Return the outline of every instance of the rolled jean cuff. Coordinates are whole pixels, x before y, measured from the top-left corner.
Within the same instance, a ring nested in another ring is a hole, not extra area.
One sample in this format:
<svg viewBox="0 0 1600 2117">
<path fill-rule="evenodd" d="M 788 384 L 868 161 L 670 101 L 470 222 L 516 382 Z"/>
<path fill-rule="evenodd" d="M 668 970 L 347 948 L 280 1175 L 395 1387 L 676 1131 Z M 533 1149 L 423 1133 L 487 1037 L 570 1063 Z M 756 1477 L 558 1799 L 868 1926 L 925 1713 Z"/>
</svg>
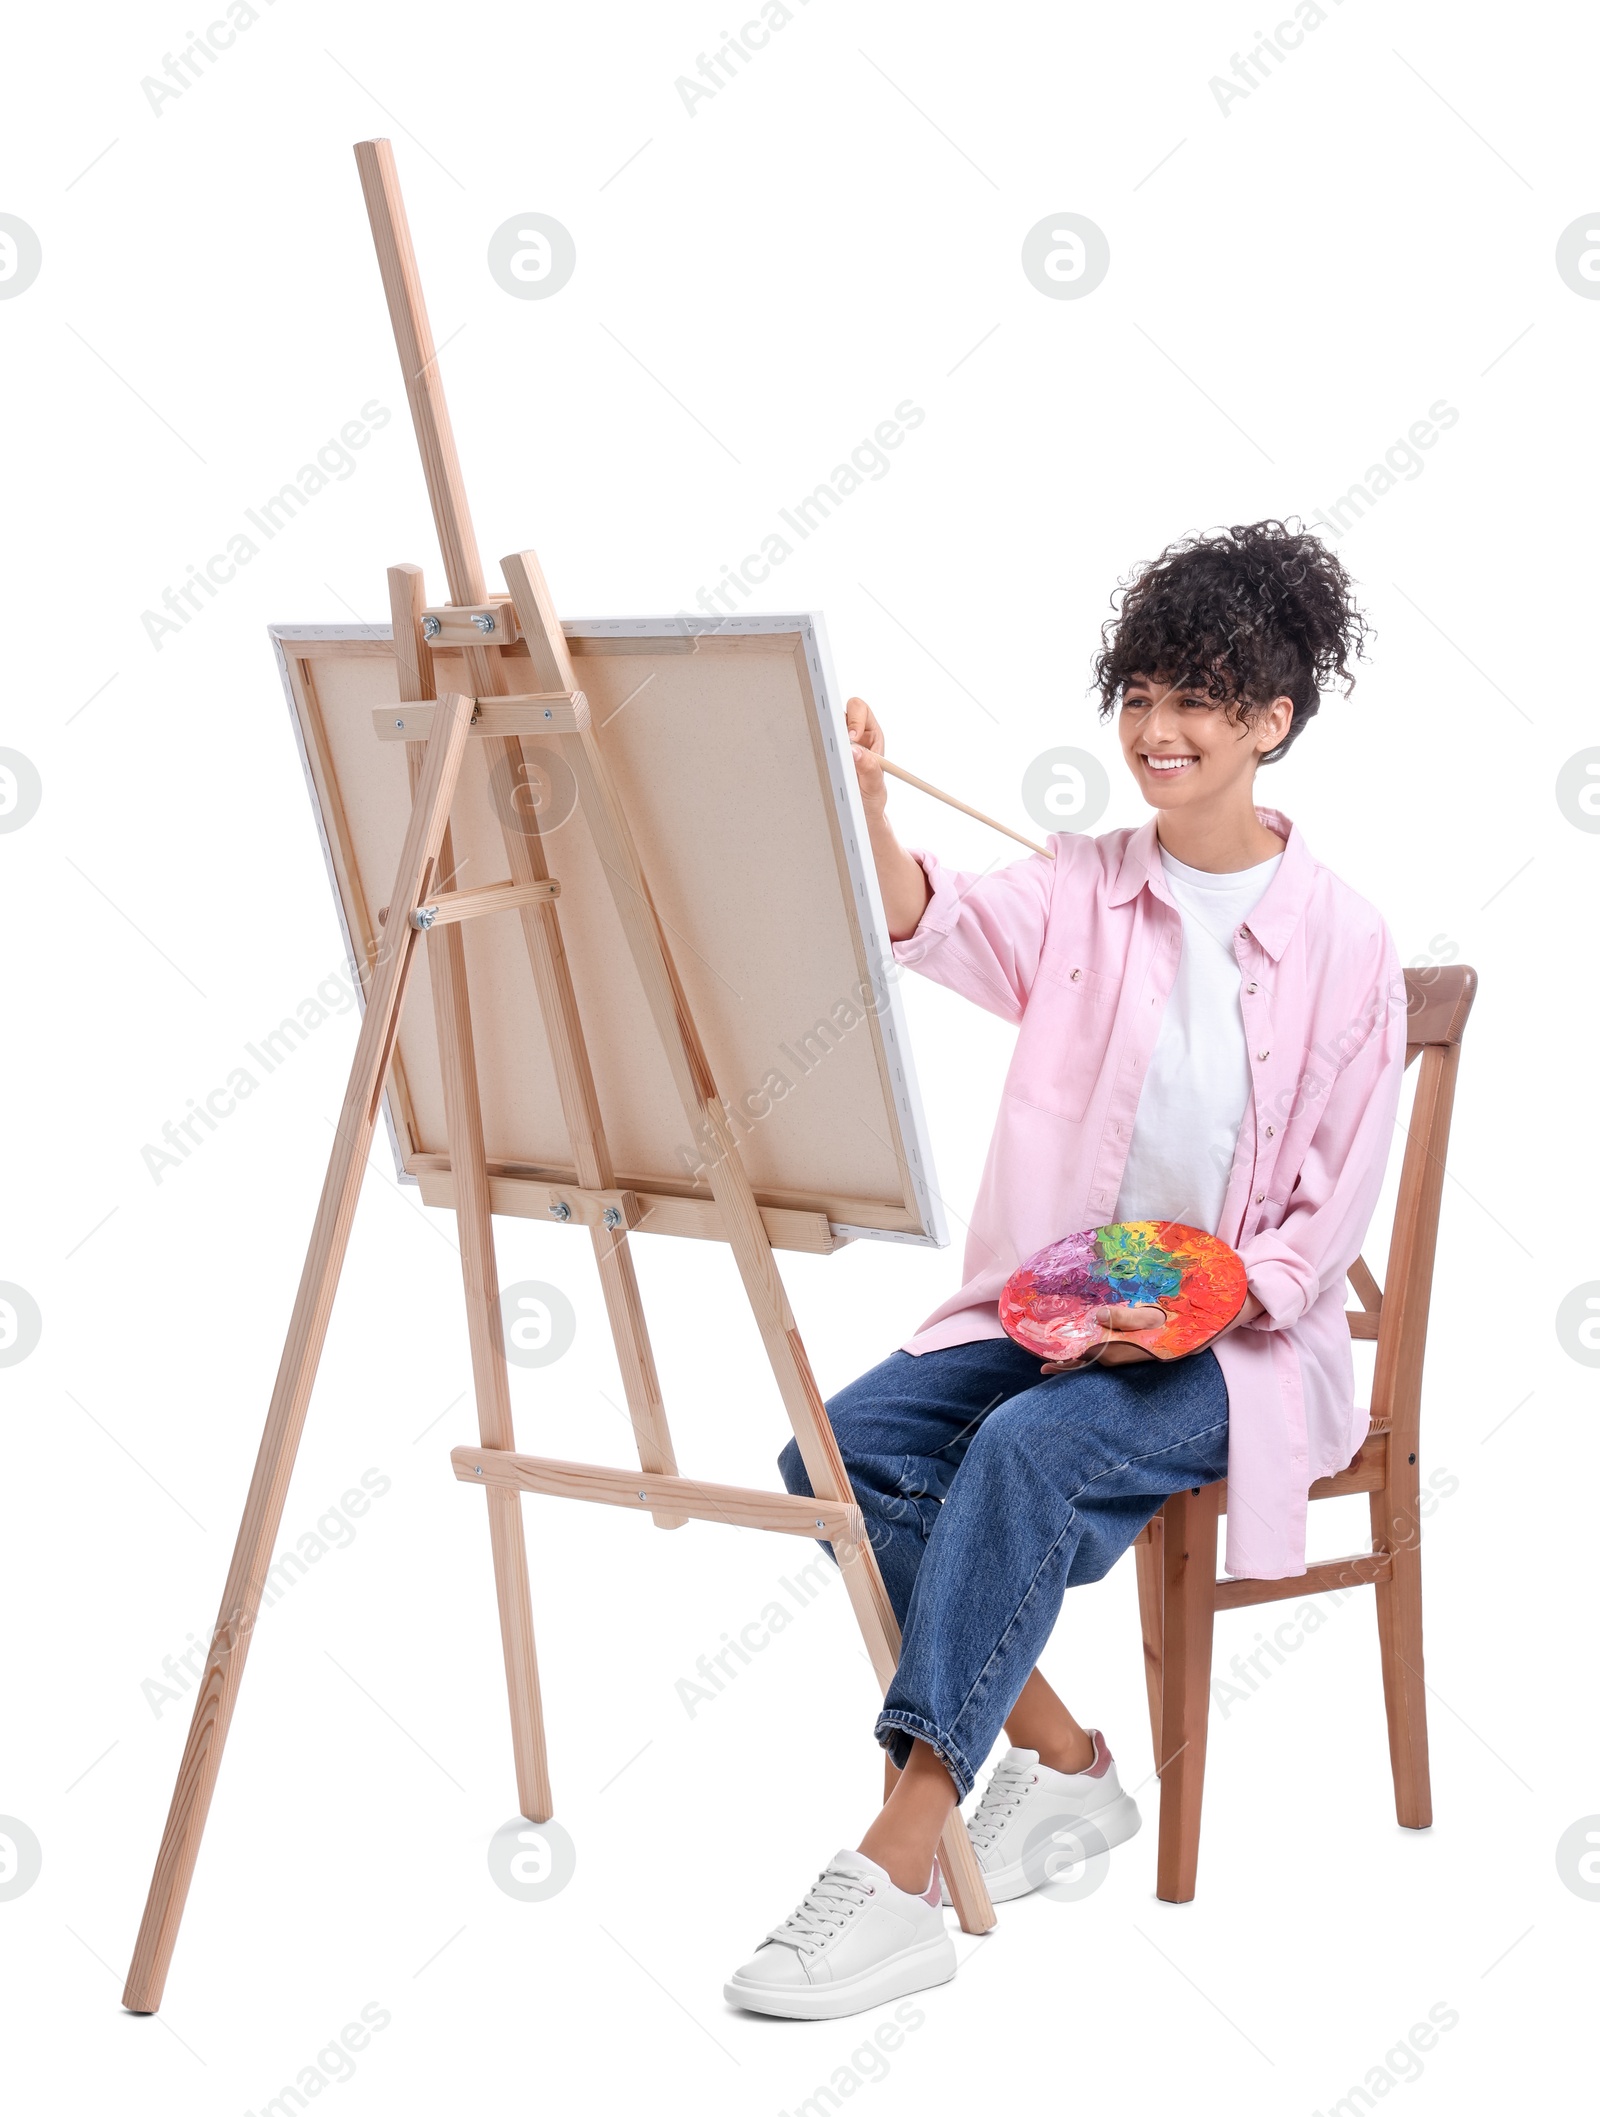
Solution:
<svg viewBox="0 0 1600 2117">
<path fill-rule="evenodd" d="M 912 1737 L 919 1738 L 934 1750 L 949 1772 L 958 1789 L 958 1800 L 964 1800 L 973 1789 L 976 1775 L 965 1756 L 939 1728 L 919 1715 L 896 1708 L 886 1708 L 881 1712 L 875 1725 L 875 1736 L 898 1769 L 904 1769 L 910 1757 Z"/>
</svg>

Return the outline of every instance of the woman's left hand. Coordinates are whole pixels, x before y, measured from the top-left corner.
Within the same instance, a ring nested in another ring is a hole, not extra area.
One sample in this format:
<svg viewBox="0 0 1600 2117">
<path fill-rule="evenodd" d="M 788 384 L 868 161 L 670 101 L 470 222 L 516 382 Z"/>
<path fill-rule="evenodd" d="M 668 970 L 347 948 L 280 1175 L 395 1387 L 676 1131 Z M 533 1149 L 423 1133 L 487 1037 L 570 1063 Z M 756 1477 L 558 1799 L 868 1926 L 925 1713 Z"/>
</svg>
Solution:
<svg viewBox="0 0 1600 2117">
<path fill-rule="evenodd" d="M 1130 1343 L 1118 1343 L 1114 1338 L 1102 1341 L 1077 1361 L 1045 1363 L 1041 1372 L 1046 1375 L 1069 1372 L 1091 1365 L 1110 1365 L 1149 1360 L 1156 1357 L 1144 1347 Z M 1160 1328 L 1166 1320 L 1165 1312 L 1157 1306 L 1117 1304 L 1096 1309 L 1092 1319 L 1111 1333 L 1133 1333 Z"/>
</svg>

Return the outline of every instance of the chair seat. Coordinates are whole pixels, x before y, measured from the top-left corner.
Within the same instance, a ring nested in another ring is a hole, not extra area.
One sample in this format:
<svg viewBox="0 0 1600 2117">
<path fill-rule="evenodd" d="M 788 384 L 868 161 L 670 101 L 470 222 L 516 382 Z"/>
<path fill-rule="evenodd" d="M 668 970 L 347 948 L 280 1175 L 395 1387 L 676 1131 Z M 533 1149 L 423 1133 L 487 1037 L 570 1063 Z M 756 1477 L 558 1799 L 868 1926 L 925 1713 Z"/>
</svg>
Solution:
<svg viewBox="0 0 1600 2117">
<path fill-rule="evenodd" d="M 1350 1464 L 1342 1471 L 1315 1481 L 1309 1489 L 1308 1499 L 1313 1500 L 1382 1490 L 1386 1481 L 1390 1430 L 1386 1423 L 1372 1426 Z M 1160 1521 L 1159 1512 L 1139 1532 L 1135 1543 L 1153 1543 Z M 1226 1478 L 1216 1481 L 1215 1489 L 1219 1492 L 1218 1511 L 1225 1515 L 1227 1511 L 1227 1482 Z"/>
</svg>

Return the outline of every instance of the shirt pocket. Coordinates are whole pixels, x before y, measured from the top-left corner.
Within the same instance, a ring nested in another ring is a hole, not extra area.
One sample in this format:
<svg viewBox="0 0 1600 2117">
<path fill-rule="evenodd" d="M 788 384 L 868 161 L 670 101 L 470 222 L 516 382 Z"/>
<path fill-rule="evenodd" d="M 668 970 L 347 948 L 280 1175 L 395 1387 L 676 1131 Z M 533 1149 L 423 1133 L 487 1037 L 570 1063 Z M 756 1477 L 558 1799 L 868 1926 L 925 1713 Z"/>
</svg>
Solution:
<svg viewBox="0 0 1600 2117">
<path fill-rule="evenodd" d="M 1061 958 L 1043 964 L 1025 1012 L 1005 1092 L 1013 1098 L 1069 1122 L 1081 1122 L 1103 1072 L 1111 1043 L 1121 977 Z"/>
</svg>

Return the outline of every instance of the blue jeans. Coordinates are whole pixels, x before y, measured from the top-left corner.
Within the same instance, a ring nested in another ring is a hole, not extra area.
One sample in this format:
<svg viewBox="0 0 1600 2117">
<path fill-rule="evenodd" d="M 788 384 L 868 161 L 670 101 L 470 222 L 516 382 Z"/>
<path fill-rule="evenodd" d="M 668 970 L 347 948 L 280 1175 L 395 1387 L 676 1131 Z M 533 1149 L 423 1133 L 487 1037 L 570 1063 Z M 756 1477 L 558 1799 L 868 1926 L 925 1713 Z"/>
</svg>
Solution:
<svg viewBox="0 0 1600 2117">
<path fill-rule="evenodd" d="M 985 1339 L 915 1356 L 899 1351 L 830 1399 L 827 1409 L 901 1630 L 900 1660 L 874 1732 L 901 1768 L 916 1737 L 932 1745 L 965 1797 L 1053 1630 L 1066 1587 L 1102 1579 L 1170 1494 L 1218 1479 L 1227 1471 L 1228 1401 L 1222 1370 L 1209 1348 L 1173 1362 L 1138 1362 L 1041 1378 L 1039 1358 L 1009 1339 Z M 792 1439 L 778 1459 L 789 1492 L 812 1495 L 797 1445 Z"/>
</svg>

